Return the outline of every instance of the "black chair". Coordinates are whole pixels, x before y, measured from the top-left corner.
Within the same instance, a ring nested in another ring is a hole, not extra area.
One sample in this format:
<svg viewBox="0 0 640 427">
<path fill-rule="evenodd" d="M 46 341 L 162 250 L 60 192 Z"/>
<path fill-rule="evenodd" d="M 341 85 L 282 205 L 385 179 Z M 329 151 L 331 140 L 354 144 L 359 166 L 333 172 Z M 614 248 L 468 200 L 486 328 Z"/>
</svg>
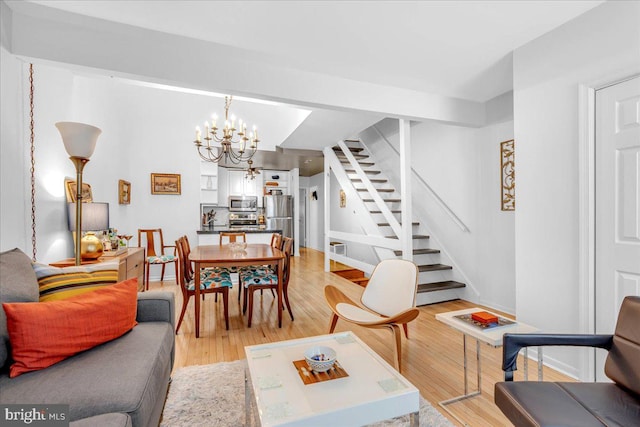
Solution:
<svg viewBox="0 0 640 427">
<path fill-rule="evenodd" d="M 603 426 L 640 426 L 640 297 L 630 296 L 625 298 L 622 304 L 614 335 L 526 334 L 505 334 L 503 345 L 503 369 L 505 373 L 505 382 L 496 383 L 494 396 L 495 403 L 515 426 L 574 426 L 578 427 Z M 612 383 L 596 382 L 587 383 L 577 382 L 561 382 L 513 381 L 513 371 L 517 369 L 516 362 L 520 349 L 529 346 L 580 346 L 602 348 L 608 351 L 605 367 L 605 373 Z"/>
</svg>

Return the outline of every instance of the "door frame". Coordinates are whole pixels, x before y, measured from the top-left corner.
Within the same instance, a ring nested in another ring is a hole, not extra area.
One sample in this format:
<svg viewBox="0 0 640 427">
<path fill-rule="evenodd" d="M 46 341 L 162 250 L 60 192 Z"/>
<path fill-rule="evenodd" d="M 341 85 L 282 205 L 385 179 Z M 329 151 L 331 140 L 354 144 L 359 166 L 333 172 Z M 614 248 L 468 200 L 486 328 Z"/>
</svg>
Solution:
<svg viewBox="0 0 640 427">
<path fill-rule="evenodd" d="M 579 107 L 578 116 L 578 143 L 579 203 L 578 207 L 579 217 L 578 259 L 579 301 L 578 307 L 580 329 L 579 333 L 588 334 L 595 334 L 595 209 L 596 205 L 595 184 L 595 123 L 596 91 L 640 76 L 640 69 L 629 69 L 615 76 L 579 85 L 578 90 Z M 595 352 L 584 348 L 581 352 L 578 373 L 580 381 L 595 381 Z"/>
<path fill-rule="evenodd" d="M 308 247 L 309 235 L 309 222 L 308 218 L 309 208 L 309 188 L 300 186 L 299 191 L 298 197 L 301 197 L 304 201 L 304 210 L 305 208 L 304 216 L 302 212 L 301 212 L 299 217 L 304 218 L 304 236 L 305 234 L 304 242 L 299 241 L 301 248 L 303 243 L 305 248 Z"/>
</svg>

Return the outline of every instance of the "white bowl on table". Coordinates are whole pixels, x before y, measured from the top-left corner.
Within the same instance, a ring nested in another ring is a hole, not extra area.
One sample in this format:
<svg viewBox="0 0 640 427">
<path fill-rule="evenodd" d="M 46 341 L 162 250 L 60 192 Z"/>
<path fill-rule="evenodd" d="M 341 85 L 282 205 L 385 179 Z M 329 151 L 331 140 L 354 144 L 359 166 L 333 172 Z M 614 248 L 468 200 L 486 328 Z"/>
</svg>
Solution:
<svg viewBox="0 0 640 427">
<path fill-rule="evenodd" d="M 336 352 L 332 348 L 324 346 L 315 346 L 308 349 L 304 352 L 305 360 L 311 369 L 317 372 L 325 372 L 333 367 L 336 360 Z"/>
</svg>

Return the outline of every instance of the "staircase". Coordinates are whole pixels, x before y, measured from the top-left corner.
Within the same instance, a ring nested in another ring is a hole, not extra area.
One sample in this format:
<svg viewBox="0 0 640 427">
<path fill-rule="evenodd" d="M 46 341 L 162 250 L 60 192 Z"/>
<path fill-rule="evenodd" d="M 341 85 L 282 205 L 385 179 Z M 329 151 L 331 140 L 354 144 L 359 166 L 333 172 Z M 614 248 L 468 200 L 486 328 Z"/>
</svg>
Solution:
<svg viewBox="0 0 640 427">
<path fill-rule="evenodd" d="M 419 221 L 412 221 L 413 237 L 412 242 L 414 262 L 418 265 L 419 275 L 419 282 L 416 301 L 417 305 L 425 305 L 459 298 L 457 290 L 465 288 L 465 284 L 452 279 L 453 275 L 453 267 L 446 264 L 446 258 L 438 248 L 433 248 L 430 244 L 429 235 L 421 233 L 422 226 Z M 358 140 L 345 140 L 345 144 L 375 188 L 375 190 L 389 208 L 392 214 L 399 220 L 401 215 L 399 193 L 392 187 Z M 354 188 L 377 225 L 380 236 L 397 239 L 389 222 L 385 221 L 384 217 L 374 202 L 373 195 L 363 186 L 362 181 L 355 176 L 355 170 L 340 147 L 336 145 L 333 149 L 338 159 L 344 166 Z M 402 251 L 375 247 L 375 250 L 380 260 L 395 257 L 402 258 Z"/>
</svg>

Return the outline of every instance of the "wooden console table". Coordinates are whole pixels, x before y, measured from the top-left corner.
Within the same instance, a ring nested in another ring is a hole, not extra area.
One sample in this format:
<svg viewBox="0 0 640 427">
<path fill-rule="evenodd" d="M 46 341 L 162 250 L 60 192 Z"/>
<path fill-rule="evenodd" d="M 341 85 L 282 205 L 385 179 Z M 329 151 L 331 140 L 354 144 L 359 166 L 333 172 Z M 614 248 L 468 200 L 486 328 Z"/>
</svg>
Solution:
<svg viewBox="0 0 640 427">
<path fill-rule="evenodd" d="M 144 291 L 144 263 L 145 255 L 144 248 L 136 247 L 131 247 L 125 252 L 117 256 L 101 257 L 96 260 L 87 261 L 83 261 L 82 265 L 94 264 L 104 262 L 109 262 L 117 260 L 119 262 L 118 275 L 118 282 L 137 277 L 138 279 L 138 291 Z M 58 267 L 67 267 L 75 265 L 75 258 L 70 258 L 50 263 L 51 266 Z"/>
</svg>

